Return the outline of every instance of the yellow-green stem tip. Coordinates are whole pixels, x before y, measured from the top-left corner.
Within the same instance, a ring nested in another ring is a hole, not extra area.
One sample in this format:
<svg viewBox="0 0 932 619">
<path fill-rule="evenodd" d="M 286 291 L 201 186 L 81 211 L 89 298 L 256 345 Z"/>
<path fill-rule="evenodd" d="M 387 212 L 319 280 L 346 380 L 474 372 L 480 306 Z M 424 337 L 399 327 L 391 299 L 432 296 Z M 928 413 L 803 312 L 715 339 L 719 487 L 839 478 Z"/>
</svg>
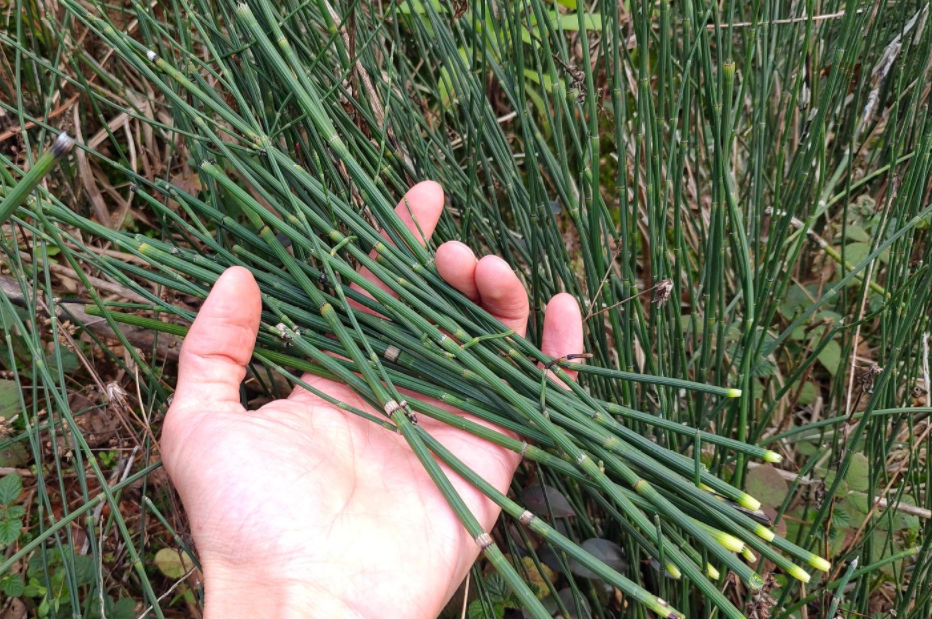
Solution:
<svg viewBox="0 0 932 619">
<path fill-rule="evenodd" d="M 758 526 L 755 531 L 758 536 L 768 542 L 774 540 L 775 534 L 770 530 L 763 526 Z"/>
<path fill-rule="evenodd" d="M 831 568 L 832 563 L 823 558 L 818 556 L 815 556 L 809 560 L 809 564 L 814 568 L 820 571 L 824 572 L 828 572 Z"/>
<path fill-rule="evenodd" d="M 717 536 L 719 543 L 721 543 L 723 547 L 732 552 L 740 553 L 744 550 L 745 546 L 744 542 L 738 538 L 728 533 L 723 533 Z"/>
<path fill-rule="evenodd" d="M 798 580 L 804 583 L 809 583 L 811 576 L 807 572 L 798 566 L 794 565 L 787 570 L 789 575 Z"/>
<path fill-rule="evenodd" d="M 739 504 L 743 507 L 752 511 L 757 511 L 761 507 L 761 503 L 755 498 L 747 494 L 745 494 L 739 498 Z"/>
</svg>

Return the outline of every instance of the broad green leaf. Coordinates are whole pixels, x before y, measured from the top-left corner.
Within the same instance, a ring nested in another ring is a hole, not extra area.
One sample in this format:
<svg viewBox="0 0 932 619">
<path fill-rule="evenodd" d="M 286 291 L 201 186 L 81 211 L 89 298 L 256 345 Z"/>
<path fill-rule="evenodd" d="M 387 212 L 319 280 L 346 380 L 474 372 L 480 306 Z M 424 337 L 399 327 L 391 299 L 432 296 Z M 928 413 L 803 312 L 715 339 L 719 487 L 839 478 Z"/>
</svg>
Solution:
<svg viewBox="0 0 932 619">
<path fill-rule="evenodd" d="M 549 580 L 553 583 L 557 578 L 556 574 L 547 566 L 541 563 L 542 571 L 537 569 L 537 566 L 531 557 L 522 557 L 523 572 L 527 577 L 526 581 L 539 599 L 545 597 L 549 594 L 549 588 L 546 581 Z"/>
<path fill-rule="evenodd" d="M 742 330 L 736 326 L 729 326 L 725 332 L 725 341 L 730 343 L 739 341 L 742 338 L 743 334 Z"/>
<path fill-rule="evenodd" d="M 171 548 L 163 548 L 155 554 L 154 561 L 159 570 L 168 578 L 177 579 L 182 577 L 191 570 L 194 566 L 192 559 L 186 552 Z"/>
<path fill-rule="evenodd" d="M 584 541 L 581 545 L 582 549 L 614 570 L 619 572 L 623 571 L 626 563 L 623 549 L 616 544 L 608 540 L 599 538 L 591 538 Z M 570 570 L 577 575 L 586 578 L 597 578 L 596 574 L 576 560 L 571 558 L 569 562 Z"/>
<path fill-rule="evenodd" d="M 450 72 L 446 66 L 442 66 L 440 70 L 437 85 L 438 96 L 443 104 L 448 105 L 456 101 L 457 95 L 454 82 Z M 470 62 L 467 50 L 461 47 L 457 49 L 463 62 L 468 66 Z"/>
<path fill-rule="evenodd" d="M 19 497 L 23 489 L 21 478 L 15 472 L 0 478 L 0 505 L 9 506 Z"/>
<path fill-rule="evenodd" d="M 783 519 L 786 523 L 786 533 L 785 537 L 788 539 L 796 539 L 800 536 L 808 534 L 812 516 L 808 514 L 804 514 L 801 507 L 791 508 L 787 513 L 787 517 Z M 804 517 L 808 515 L 808 520 Z"/>
<path fill-rule="evenodd" d="M 876 531 L 870 535 L 871 553 L 871 558 L 876 561 L 883 559 L 897 553 L 902 549 L 896 540 L 895 536 L 891 538 L 886 532 Z M 903 559 L 880 567 L 880 571 L 889 576 L 894 577 L 903 573 Z"/>
<path fill-rule="evenodd" d="M 70 564 L 74 566 L 72 573 L 79 586 L 95 581 L 95 573 L 96 563 L 93 557 L 77 553 L 69 546 L 65 545 L 60 549 L 56 547 L 47 549 L 44 559 L 41 552 L 34 553 L 27 564 L 27 575 L 32 579 L 36 579 L 44 585 L 49 585 L 45 582 L 46 576 L 45 567 L 46 563 L 52 576 L 52 582 L 48 589 L 56 591 L 61 590 L 66 575 L 62 564 Z M 67 560 L 63 562 L 62 553 L 64 553 Z M 63 588 L 67 591 L 67 587 Z"/>
<path fill-rule="evenodd" d="M 836 341 L 832 340 L 826 346 L 818 355 L 818 360 L 822 366 L 834 376 L 838 372 L 841 361 L 841 347 Z"/>
<path fill-rule="evenodd" d="M 62 371 L 66 374 L 71 374 L 79 370 L 82 366 L 79 358 L 76 353 L 70 350 L 62 350 L 61 355 Z"/>
<path fill-rule="evenodd" d="M 522 502 L 528 510 L 542 517 L 547 517 L 552 513 L 555 518 L 574 517 L 576 513 L 572 506 L 563 494 L 558 490 L 550 486 L 536 484 L 523 490 L 521 496 Z"/>
<path fill-rule="evenodd" d="M 10 419 L 18 415 L 21 411 L 20 389 L 15 381 L 4 379 L 0 381 L 0 418 L 6 419 Z"/>
<path fill-rule="evenodd" d="M 848 513 L 854 526 L 857 527 L 861 526 L 872 506 L 867 496 L 864 492 L 852 491 L 846 497 L 842 504 Z"/>
<path fill-rule="evenodd" d="M 437 84 L 437 91 L 439 98 L 445 105 L 449 105 L 455 96 L 452 82 L 449 77 L 449 72 L 446 67 L 441 67 Z"/>
<path fill-rule="evenodd" d="M 788 489 L 787 483 L 779 473 L 776 468 L 769 464 L 749 468 L 747 477 L 746 492 L 757 499 L 765 506 L 776 508 L 780 506 L 785 499 Z"/>
<path fill-rule="evenodd" d="M 21 505 L 14 505 L 9 507 L 6 511 L 6 518 L 20 518 L 25 515 L 26 511 L 25 507 Z"/>
<path fill-rule="evenodd" d="M 823 323 L 810 328 L 808 325 L 801 325 L 794 330 L 791 336 L 793 339 L 799 341 L 808 339 L 813 347 L 820 341 L 828 326 Z M 822 317 L 817 315 L 817 320 Z M 837 319 L 834 324 L 837 324 Z"/>
<path fill-rule="evenodd" d="M 798 313 L 812 304 L 811 293 L 797 284 L 793 284 L 788 290 L 783 302 L 779 307 L 780 313 L 787 318 L 792 318 Z"/>
<path fill-rule="evenodd" d="M 506 600 L 510 594 L 510 589 L 504 578 L 497 573 L 492 572 L 485 577 L 483 584 L 491 599 L 496 602 Z"/>
<path fill-rule="evenodd" d="M 0 520 L 0 549 L 11 544 L 17 540 L 22 530 L 22 521 L 17 518 Z"/>
<path fill-rule="evenodd" d="M 401 13 L 406 14 L 414 13 L 419 14 L 423 14 L 426 12 L 426 8 L 424 4 L 421 0 L 405 0 L 399 4 L 399 9 Z M 439 13 L 445 12 L 446 8 L 440 0 L 432 0 L 435 10 Z"/>
<path fill-rule="evenodd" d="M 803 441 L 798 443 L 796 447 L 796 451 L 801 455 L 806 456 L 811 456 L 819 451 L 818 447 L 814 443 L 810 441 Z"/>
<path fill-rule="evenodd" d="M 526 69 L 523 74 L 527 80 L 535 84 L 540 85 L 540 76 L 538 72 L 534 70 Z M 553 83 L 549 74 L 544 74 L 544 87 L 547 92 L 552 92 Z M 540 110 L 541 114 L 545 113 L 541 100 Z M 565 82 L 561 78 L 559 81 L 565 88 Z"/>
<path fill-rule="evenodd" d="M 28 584 L 24 587 L 23 595 L 35 598 L 44 596 L 47 590 L 37 579 L 31 578 Z"/>
<path fill-rule="evenodd" d="M 0 579 L 0 592 L 11 598 L 19 597 L 23 595 L 25 587 L 25 583 L 23 577 L 19 574 L 8 574 L 8 575 Z"/>
<path fill-rule="evenodd" d="M 837 505 L 832 512 L 832 524 L 837 527 L 844 529 L 850 528 L 851 524 L 851 516 L 845 509 Z"/>
<path fill-rule="evenodd" d="M 27 576 L 31 579 L 43 579 L 36 582 L 43 582 L 45 578 L 44 564 L 47 563 L 50 573 L 56 567 L 61 565 L 61 555 L 58 548 L 48 548 L 44 554 L 44 562 L 42 552 L 36 552 L 30 558 L 27 564 Z"/>
<path fill-rule="evenodd" d="M 845 479 L 851 489 L 855 491 L 864 492 L 868 491 L 870 470 L 870 464 L 868 459 L 863 453 L 855 453 L 852 457 Z"/>
<path fill-rule="evenodd" d="M 559 611 L 559 607 L 555 597 L 558 597 L 553 595 L 549 595 L 542 599 L 542 604 L 547 612 L 549 612 L 552 616 L 556 616 Z"/>
<path fill-rule="evenodd" d="M 846 245 L 844 255 L 845 260 L 852 266 L 857 265 L 865 259 L 872 251 L 870 243 L 860 242 L 856 242 Z M 878 255 L 877 260 L 884 263 L 888 262 L 889 258 L 889 250 L 885 250 Z"/>
<path fill-rule="evenodd" d="M 591 609 L 588 601 L 585 596 L 580 592 L 578 598 L 575 597 L 571 588 L 567 587 L 559 591 L 559 596 L 564 605 L 569 611 L 570 615 L 569 619 L 592 619 Z"/>
<path fill-rule="evenodd" d="M 111 595 L 107 595 L 104 599 L 104 607 L 106 619 L 135 619 L 136 615 L 135 602 L 132 598 L 122 598 L 118 601 L 114 601 Z M 88 606 L 88 619 L 101 619 L 100 602 L 99 598 L 95 597 L 87 599 L 86 604 Z"/>
<path fill-rule="evenodd" d="M 484 605 L 481 599 L 475 599 L 469 604 L 467 611 L 467 617 L 470 619 L 486 619 L 489 615 L 486 614 Z M 505 606 L 500 602 L 493 602 L 492 616 L 498 619 L 502 618 L 504 616 Z"/>
<path fill-rule="evenodd" d="M 547 17 L 553 25 L 554 29 L 562 28 L 565 31 L 579 31 L 579 20 L 576 13 L 568 14 L 558 14 L 554 11 L 548 11 Z M 584 26 L 586 30 L 601 30 L 602 26 L 602 21 L 601 14 L 597 13 L 590 13 L 583 16 Z M 522 27 L 521 34 L 524 43 L 531 44 L 534 38 L 540 38 L 542 34 L 538 25 L 532 22 L 533 37 L 526 27 Z"/>
<path fill-rule="evenodd" d="M 73 563 L 75 577 L 78 583 L 82 585 L 95 581 L 96 569 L 96 563 L 93 557 L 87 555 L 83 555 L 73 551 L 70 547 L 66 547 L 66 552 L 72 553 L 70 559 Z"/>
<path fill-rule="evenodd" d="M 864 243 L 869 243 L 871 239 L 870 235 L 863 227 L 855 225 L 849 225 L 845 228 L 846 238 L 847 240 Z"/>
<path fill-rule="evenodd" d="M 28 321 L 31 317 L 28 311 L 23 307 L 17 306 L 13 306 L 13 310 L 12 314 L 5 306 L 0 306 L 0 327 L 1 329 L 3 324 L 10 324 L 13 320 L 13 316 L 14 314 L 24 321 Z"/>
<path fill-rule="evenodd" d="M 807 405 L 815 401 L 818 396 L 818 390 L 815 384 L 807 381 L 803 386 L 801 390 L 798 402 L 801 405 Z"/>
<path fill-rule="evenodd" d="M 752 390 L 753 396 L 755 400 L 759 400 L 764 398 L 766 394 L 765 388 L 762 382 L 755 378 L 752 384 Z"/>
<path fill-rule="evenodd" d="M 835 485 L 837 476 L 837 471 L 833 470 L 829 471 L 820 465 L 816 470 L 818 476 L 822 478 L 826 487 L 830 487 Z M 849 492 L 849 487 L 846 481 L 843 478 L 838 484 L 838 496 L 841 497 L 846 496 Z"/>
<path fill-rule="evenodd" d="M 27 566 L 27 575 L 30 580 L 30 584 L 34 579 L 38 583 L 41 576 L 44 581 L 43 564 L 43 552 L 37 552 L 30 557 Z M 57 549 L 48 549 L 45 554 L 48 564 L 49 569 L 52 570 L 56 565 L 60 564 L 60 558 Z"/>
<path fill-rule="evenodd" d="M 752 365 L 751 370 L 752 375 L 761 378 L 769 376 L 775 373 L 777 369 L 776 364 L 769 360 L 764 358 L 761 358 Z"/>
<path fill-rule="evenodd" d="M 559 15 L 559 24 L 562 29 L 568 31 L 579 31 L 579 19 L 576 13 L 564 14 Z M 587 13 L 583 19 L 585 30 L 602 30 L 602 18 L 600 13 Z M 548 14 L 548 18 L 556 25 L 557 12 L 551 11 Z"/>
<path fill-rule="evenodd" d="M 533 103 L 540 117 L 545 135 L 550 136 L 552 131 L 545 104 L 543 99 L 536 89 L 528 85 L 525 89 L 525 92 L 528 97 Z"/>
<path fill-rule="evenodd" d="M 12 443 L 0 449 L 0 467 L 17 467 L 29 462 L 29 455 L 25 447 L 20 443 Z"/>
<path fill-rule="evenodd" d="M 921 522 L 917 516 L 905 513 L 899 510 L 888 507 L 878 521 L 878 528 L 886 531 L 892 529 L 896 532 L 908 530 L 918 534 Z M 915 506 L 915 502 L 911 497 L 904 494 L 900 500 L 900 505 L 906 505 Z M 892 502 L 895 494 L 891 492 L 888 498 Z"/>
</svg>

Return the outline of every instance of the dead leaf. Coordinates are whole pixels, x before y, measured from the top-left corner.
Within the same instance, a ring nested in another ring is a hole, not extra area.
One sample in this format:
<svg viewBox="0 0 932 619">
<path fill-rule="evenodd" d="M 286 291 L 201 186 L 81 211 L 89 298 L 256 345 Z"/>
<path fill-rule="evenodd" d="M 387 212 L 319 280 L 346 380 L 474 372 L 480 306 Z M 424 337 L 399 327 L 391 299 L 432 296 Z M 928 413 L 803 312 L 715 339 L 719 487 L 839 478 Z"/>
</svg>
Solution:
<svg viewBox="0 0 932 619">
<path fill-rule="evenodd" d="M 198 174 L 193 172 L 189 169 L 184 169 L 171 177 L 170 181 L 172 185 L 180 191 L 196 198 L 202 189 L 201 180 Z M 179 205 L 177 201 L 170 199 L 168 203 L 171 208 L 177 209 Z"/>
<path fill-rule="evenodd" d="M 766 464 L 749 469 L 746 488 L 749 494 L 757 499 L 765 506 L 775 508 L 780 506 L 785 498 L 788 490 L 788 484 L 776 468 L 769 464 Z"/>
<path fill-rule="evenodd" d="M 26 619 L 27 615 L 27 609 L 24 603 L 18 598 L 12 598 L 7 609 L 0 618 L 1 619 Z"/>
<path fill-rule="evenodd" d="M 188 170 L 177 173 L 171 177 L 171 184 L 188 194 L 195 197 L 198 195 L 202 188 L 201 180 L 199 175 Z"/>
<path fill-rule="evenodd" d="M 110 214 L 104 201 L 102 194 L 97 186 L 96 179 L 84 150 L 77 147 L 74 151 L 82 184 L 90 200 L 95 214 L 98 220 L 102 225 L 110 227 L 112 223 Z M 78 144 L 83 142 L 79 110 L 81 106 L 75 105 L 74 110 L 74 129 Z"/>
</svg>

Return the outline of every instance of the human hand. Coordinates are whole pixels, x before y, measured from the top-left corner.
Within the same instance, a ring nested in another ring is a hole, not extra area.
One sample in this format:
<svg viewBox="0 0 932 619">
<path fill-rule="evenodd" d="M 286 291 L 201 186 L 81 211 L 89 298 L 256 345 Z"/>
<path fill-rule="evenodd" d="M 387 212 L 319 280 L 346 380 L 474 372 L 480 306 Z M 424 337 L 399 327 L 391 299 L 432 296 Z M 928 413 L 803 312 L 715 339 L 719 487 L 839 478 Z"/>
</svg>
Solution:
<svg viewBox="0 0 932 619">
<path fill-rule="evenodd" d="M 239 617 L 432 618 L 438 615 L 478 556 L 478 549 L 401 436 L 335 407 L 299 386 L 286 398 L 249 412 L 240 404 L 240 386 L 253 352 L 260 320 L 261 302 L 257 283 L 246 269 L 230 268 L 217 280 L 182 346 L 176 395 L 164 423 L 161 446 L 164 464 L 181 497 L 206 577 L 206 619 Z M 438 248 L 435 259 L 438 272 L 444 279 L 523 337 L 529 313 L 527 293 L 506 262 L 491 255 L 477 261 L 469 247 L 450 241 Z M 422 415 L 418 422 L 457 457 L 501 491 L 506 493 L 521 456 Z M 560 293 L 546 307 L 542 352 L 557 357 L 583 349 L 581 317 L 574 297 Z M 431 235 L 444 205 L 442 187 L 428 180 L 413 187 L 395 210 L 413 231 L 412 213 L 426 237 Z M 457 491 L 486 531 L 491 529 L 501 509 L 444 466 Z M 336 399 L 379 415 L 346 385 L 306 374 L 302 380 Z M 455 410 L 478 424 L 492 425 Z"/>
</svg>

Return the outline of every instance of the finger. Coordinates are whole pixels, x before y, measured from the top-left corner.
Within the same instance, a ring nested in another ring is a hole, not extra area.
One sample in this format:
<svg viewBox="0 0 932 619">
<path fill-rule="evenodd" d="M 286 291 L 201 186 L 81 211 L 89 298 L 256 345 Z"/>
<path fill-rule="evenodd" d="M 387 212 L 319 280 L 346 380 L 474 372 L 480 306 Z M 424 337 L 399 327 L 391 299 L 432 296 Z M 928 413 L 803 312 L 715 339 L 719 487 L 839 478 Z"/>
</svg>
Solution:
<svg viewBox="0 0 932 619">
<path fill-rule="evenodd" d="M 431 180 L 426 180 L 414 185 L 405 195 L 396 207 L 395 212 L 417 240 L 424 247 L 431 236 L 442 213 L 445 199 L 443 190 L 440 184 Z"/>
<path fill-rule="evenodd" d="M 435 261 L 438 272 L 444 280 L 474 302 L 478 302 L 480 298 L 476 282 L 476 270 L 478 262 L 472 250 L 466 245 L 457 241 L 449 241 L 440 246 L 437 250 L 435 256 Z"/>
<path fill-rule="evenodd" d="M 565 293 L 561 293 L 554 296 L 548 304 L 545 311 L 541 350 L 545 355 L 556 358 L 575 353 L 582 353 L 584 344 L 583 335 L 582 318 L 578 303 L 572 295 Z M 577 372 L 568 370 L 567 374 L 575 379 Z"/>
<path fill-rule="evenodd" d="M 483 308 L 495 317 L 507 327 L 514 330 L 517 334 L 523 337 L 526 331 L 529 312 L 529 301 L 524 287 L 507 262 L 496 256 L 485 256 L 477 263 L 475 280 Z"/>
<path fill-rule="evenodd" d="M 207 405 L 239 403 L 239 387 L 246 374 L 246 365 L 250 361 L 255 344 L 261 316 L 261 299 L 259 289 L 251 273 L 242 267 L 233 267 L 226 270 L 215 283 L 184 340 L 180 354 L 178 378 L 173 407 L 177 409 L 190 409 Z"/>
<path fill-rule="evenodd" d="M 395 211 L 399 218 L 423 247 L 429 240 L 443 211 L 444 203 L 444 191 L 438 182 L 427 180 L 414 185 L 397 205 Z M 389 287 L 377 279 L 367 268 L 363 267 L 359 272 L 367 279 L 386 291 L 390 291 Z M 377 252 L 373 250 L 370 254 L 371 258 L 375 259 Z M 388 234 L 383 231 L 382 236 L 388 241 Z M 355 283 L 352 287 L 357 290 L 361 290 Z"/>
</svg>

